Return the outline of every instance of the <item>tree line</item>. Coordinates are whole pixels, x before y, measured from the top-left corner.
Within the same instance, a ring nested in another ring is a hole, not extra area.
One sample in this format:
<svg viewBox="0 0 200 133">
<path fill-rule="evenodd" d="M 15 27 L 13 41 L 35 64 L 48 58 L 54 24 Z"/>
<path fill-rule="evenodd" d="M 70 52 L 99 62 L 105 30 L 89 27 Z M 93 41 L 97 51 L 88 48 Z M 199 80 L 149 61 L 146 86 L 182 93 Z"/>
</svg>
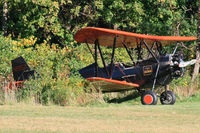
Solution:
<svg viewBox="0 0 200 133">
<path fill-rule="evenodd" d="M 89 26 L 116 29 L 132 32 L 147 34 L 164 35 L 175 35 L 196 36 L 197 32 L 197 22 L 198 0 L 147 0 L 90 0 L 86 1 L 78 0 L 3 0 L 0 2 L 1 22 L 1 29 L 8 34 L 11 34 L 14 39 L 20 36 L 24 38 L 33 35 L 38 38 L 38 44 L 46 40 L 52 43 L 58 43 L 61 45 L 66 45 L 68 41 L 72 41 L 73 39 L 72 35 L 79 29 L 83 27 Z"/>
</svg>

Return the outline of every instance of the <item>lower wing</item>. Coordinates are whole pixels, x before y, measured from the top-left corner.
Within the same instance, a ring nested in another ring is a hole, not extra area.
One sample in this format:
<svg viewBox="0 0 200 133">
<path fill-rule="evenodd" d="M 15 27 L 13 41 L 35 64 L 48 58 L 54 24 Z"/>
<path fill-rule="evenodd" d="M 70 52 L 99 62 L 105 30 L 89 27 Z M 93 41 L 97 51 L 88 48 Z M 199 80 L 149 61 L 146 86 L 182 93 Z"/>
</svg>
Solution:
<svg viewBox="0 0 200 133">
<path fill-rule="evenodd" d="M 91 78 L 87 78 L 87 80 L 91 81 L 95 87 L 97 87 L 102 88 L 100 89 L 104 92 L 114 92 L 126 90 L 133 89 L 131 88 L 136 88 L 140 86 L 139 84 L 131 83 L 124 81 L 122 81 L 110 79 L 98 77 L 89 77 Z"/>
</svg>

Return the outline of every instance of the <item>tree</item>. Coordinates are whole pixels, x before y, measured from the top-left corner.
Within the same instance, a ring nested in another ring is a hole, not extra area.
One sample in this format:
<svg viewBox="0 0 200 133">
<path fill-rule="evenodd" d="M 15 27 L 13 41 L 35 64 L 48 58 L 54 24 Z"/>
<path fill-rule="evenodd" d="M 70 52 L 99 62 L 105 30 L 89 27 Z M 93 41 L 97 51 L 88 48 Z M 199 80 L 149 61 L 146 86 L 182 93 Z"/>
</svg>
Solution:
<svg viewBox="0 0 200 133">
<path fill-rule="evenodd" d="M 63 43 L 59 40 L 62 40 L 64 38 L 64 34 L 63 29 L 59 21 L 58 15 L 59 11 L 59 3 L 55 1 L 51 0 L 4 0 L 4 23 L 2 28 L 5 29 L 5 23 L 6 21 L 7 25 L 8 34 L 11 34 L 13 38 L 19 38 L 17 37 L 26 38 L 33 36 L 37 37 L 38 43 L 42 43 L 45 39 L 46 40 L 50 43 Z M 9 16 L 9 21 L 7 18 L 7 13 L 9 9 L 9 14 L 13 14 Z M 0 4 L 2 4 L 1 0 Z"/>
<path fill-rule="evenodd" d="M 192 80 L 191 78 L 192 82 L 193 82 L 198 74 L 199 73 L 199 69 L 200 57 L 200 0 L 199 1 L 198 5 L 199 3 L 198 8 L 198 19 L 197 32 L 197 36 L 198 40 L 197 41 L 196 52 L 196 56 L 197 62 L 195 64 L 194 71 L 193 69 Z"/>
<path fill-rule="evenodd" d="M 7 34 L 7 27 L 8 13 L 8 5 L 7 0 L 4 0 L 3 3 L 3 11 L 2 24 L 2 30 L 4 34 L 5 37 Z"/>
</svg>

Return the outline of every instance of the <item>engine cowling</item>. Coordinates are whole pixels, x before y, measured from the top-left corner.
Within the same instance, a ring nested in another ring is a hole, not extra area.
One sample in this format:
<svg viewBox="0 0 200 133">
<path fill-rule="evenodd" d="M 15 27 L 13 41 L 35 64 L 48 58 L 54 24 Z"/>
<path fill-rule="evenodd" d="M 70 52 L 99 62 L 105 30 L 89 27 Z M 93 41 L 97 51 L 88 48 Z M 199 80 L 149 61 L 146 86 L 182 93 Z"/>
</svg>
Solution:
<svg viewBox="0 0 200 133">
<path fill-rule="evenodd" d="M 177 79 L 178 78 L 183 76 L 185 71 L 184 68 L 185 67 L 180 67 L 180 65 L 183 61 L 184 63 L 183 59 L 183 55 L 181 54 L 175 54 L 170 57 L 172 58 L 171 63 L 172 77 Z"/>
</svg>

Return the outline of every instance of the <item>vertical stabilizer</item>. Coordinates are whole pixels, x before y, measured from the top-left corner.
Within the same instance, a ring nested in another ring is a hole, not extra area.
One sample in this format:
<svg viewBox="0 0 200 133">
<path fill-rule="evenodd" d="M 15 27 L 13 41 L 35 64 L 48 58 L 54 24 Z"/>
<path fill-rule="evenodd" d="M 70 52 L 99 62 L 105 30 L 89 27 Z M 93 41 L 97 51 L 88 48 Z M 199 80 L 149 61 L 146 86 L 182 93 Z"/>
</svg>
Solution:
<svg viewBox="0 0 200 133">
<path fill-rule="evenodd" d="M 23 58 L 23 56 L 22 58 L 21 56 L 11 61 L 12 65 L 12 69 L 15 82 L 16 81 L 23 81 L 29 79 L 30 76 L 34 77 L 34 70 L 30 71 L 30 68 Z"/>
</svg>

